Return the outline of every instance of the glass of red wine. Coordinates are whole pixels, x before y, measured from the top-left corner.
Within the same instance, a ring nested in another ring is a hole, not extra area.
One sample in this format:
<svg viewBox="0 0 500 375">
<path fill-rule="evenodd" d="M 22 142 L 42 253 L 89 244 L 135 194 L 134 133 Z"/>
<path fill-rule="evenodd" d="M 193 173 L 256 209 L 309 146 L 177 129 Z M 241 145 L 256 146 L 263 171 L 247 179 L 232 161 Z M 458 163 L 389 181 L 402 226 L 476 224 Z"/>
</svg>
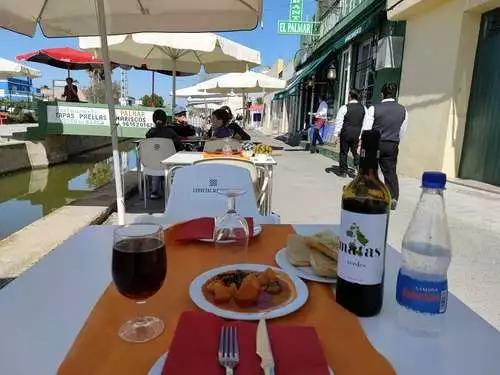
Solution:
<svg viewBox="0 0 500 375">
<path fill-rule="evenodd" d="M 167 259 L 162 226 L 154 224 L 140 223 L 118 227 L 114 232 L 112 263 L 112 274 L 113 280 L 120 294 L 134 301 L 138 304 L 143 304 L 161 288 L 165 280 L 167 269 Z M 149 341 L 160 335 L 164 329 L 164 324 L 159 318 L 151 316 L 143 316 L 130 319 L 119 329 L 119 335 L 123 340 L 134 343 L 140 343 Z"/>
</svg>

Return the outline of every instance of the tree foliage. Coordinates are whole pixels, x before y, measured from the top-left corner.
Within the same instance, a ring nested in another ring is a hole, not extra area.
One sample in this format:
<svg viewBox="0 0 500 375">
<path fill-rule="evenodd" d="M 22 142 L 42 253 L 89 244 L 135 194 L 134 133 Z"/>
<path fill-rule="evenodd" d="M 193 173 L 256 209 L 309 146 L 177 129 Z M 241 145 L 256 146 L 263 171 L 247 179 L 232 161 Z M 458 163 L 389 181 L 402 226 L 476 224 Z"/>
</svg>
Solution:
<svg viewBox="0 0 500 375">
<path fill-rule="evenodd" d="M 163 97 L 156 94 L 151 94 L 153 95 L 146 95 L 142 97 L 142 106 L 147 107 L 164 107 L 164 101 Z"/>
<path fill-rule="evenodd" d="M 104 81 L 98 80 L 94 80 L 90 86 L 82 89 L 89 103 L 97 103 L 106 104 L 106 91 Z M 119 104 L 119 100 L 121 92 L 120 91 L 120 85 L 117 81 L 112 83 L 113 96 L 113 100 L 115 104 Z"/>
</svg>

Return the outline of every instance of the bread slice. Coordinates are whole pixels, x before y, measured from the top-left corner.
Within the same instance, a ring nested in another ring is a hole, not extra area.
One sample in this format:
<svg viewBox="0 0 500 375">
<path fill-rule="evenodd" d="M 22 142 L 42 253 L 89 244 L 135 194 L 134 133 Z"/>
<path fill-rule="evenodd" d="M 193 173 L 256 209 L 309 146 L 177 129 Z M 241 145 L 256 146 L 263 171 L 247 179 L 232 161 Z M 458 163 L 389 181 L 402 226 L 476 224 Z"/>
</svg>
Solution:
<svg viewBox="0 0 500 375">
<path fill-rule="evenodd" d="M 305 266 L 310 266 L 310 256 L 309 258 L 310 251 L 308 247 L 305 242 L 304 238 L 299 235 L 293 234 L 288 236 L 287 245 L 287 249 L 286 253 L 287 257 L 291 264 L 298 267 Z"/>
<path fill-rule="evenodd" d="M 311 250 L 322 253 L 327 256 L 336 261 L 338 258 L 338 254 L 339 238 L 333 235 L 328 231 L 324 231 L 311 236 L 303 237 L 307 245 Z"/>
<path fill-rule="evenodd" d="M 337 276 L 337 262 L 329 257 L 325 255 L 321 252 L 315 251 L 311 251 L 310 256 L 310 262 L 314 273 L 318 276 L 325 277 L 329 277 L 333 278 Z"/>
</svg>

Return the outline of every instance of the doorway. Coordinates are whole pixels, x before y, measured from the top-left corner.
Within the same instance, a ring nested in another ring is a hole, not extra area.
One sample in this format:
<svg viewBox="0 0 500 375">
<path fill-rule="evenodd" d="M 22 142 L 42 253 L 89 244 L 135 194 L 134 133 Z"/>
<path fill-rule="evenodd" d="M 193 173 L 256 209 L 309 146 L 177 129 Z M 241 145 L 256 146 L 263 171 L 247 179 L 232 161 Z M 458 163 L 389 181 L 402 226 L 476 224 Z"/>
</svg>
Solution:
<svg viewBox="0 0 500 375">
<path fill-rule="evenodd" d="M 500 8 L 483 15 L 481 25 L 469 102 L 467 116 L 464 140 L 459 171 L 459 177 L 466 179 L 472 179 L 495 185 L 500 186 L 500 95 Z"/>
</svg>

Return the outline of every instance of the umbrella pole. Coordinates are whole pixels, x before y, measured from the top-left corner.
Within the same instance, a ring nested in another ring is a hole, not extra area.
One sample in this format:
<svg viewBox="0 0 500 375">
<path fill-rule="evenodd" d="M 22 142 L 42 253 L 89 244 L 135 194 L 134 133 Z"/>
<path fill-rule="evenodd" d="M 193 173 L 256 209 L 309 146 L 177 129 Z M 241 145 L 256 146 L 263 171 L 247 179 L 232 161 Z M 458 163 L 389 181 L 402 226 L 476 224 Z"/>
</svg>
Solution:
<svg viewBox="0 0 500 375">
<path fill-rule="evenodd" d="M 118 146 L 117 126 L 112 85 L 111 67 L 110 63 L 107 39 L 106 22 L 105 15 L 104 0 L 96 0 L 98 26 L 104 63 L 104 71 L 106 94 L 109 114 L 111 133 L 113 160 L 115 186 L 117 203 L 118 225 L 125 225 L 125 208 L 123 190 L 121 171 L 120 156 Z"/>
<path fill-rule="evenodd" d="M 176 61 L 174 58 L 173 62 L 172 79 L 172 111 L 176 110 L 175 109 L 176 103 L 176 72 L 177 74 L 176 67 Z"/>
<path fill-rule="evenodd" d="M 151 102 L 151 106 L 154 107 L 154 103 L 155 103 L 154 99 L 155 89 L 155 73 L 156 72 L 152 71 L 152 91 Z"/>
</svg>

